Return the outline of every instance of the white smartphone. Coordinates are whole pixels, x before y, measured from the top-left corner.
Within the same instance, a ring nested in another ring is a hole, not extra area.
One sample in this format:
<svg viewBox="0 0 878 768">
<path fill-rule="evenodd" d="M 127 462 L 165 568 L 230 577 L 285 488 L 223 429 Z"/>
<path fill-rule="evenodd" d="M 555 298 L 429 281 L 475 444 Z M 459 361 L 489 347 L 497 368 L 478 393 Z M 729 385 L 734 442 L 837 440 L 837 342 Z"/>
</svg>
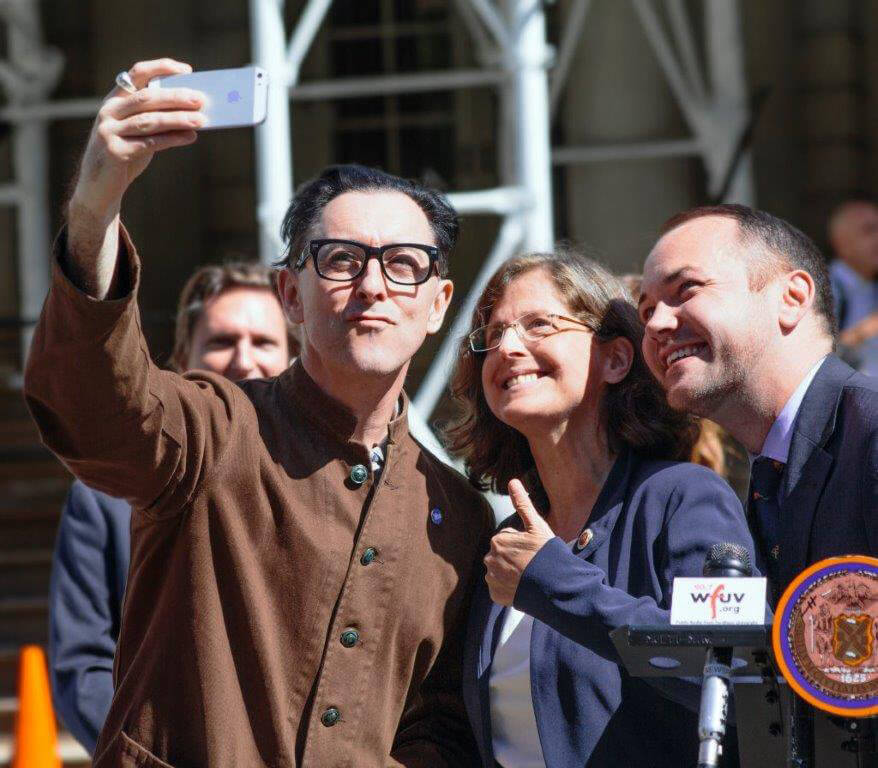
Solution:
<svg viewBox="0 0 878 768">
<path fill-rule="evenodd" d="M 183 87 L 199 91 L 205 95 L 205 104 L 202 109 L 207 121 L 202 130 L 258 125 L 265 120 L 267 108 L 268 73 L 260 67 L 211 70 L 162 77 L 151 80 L 148 85 L 150 89 Z"/>
</svg>

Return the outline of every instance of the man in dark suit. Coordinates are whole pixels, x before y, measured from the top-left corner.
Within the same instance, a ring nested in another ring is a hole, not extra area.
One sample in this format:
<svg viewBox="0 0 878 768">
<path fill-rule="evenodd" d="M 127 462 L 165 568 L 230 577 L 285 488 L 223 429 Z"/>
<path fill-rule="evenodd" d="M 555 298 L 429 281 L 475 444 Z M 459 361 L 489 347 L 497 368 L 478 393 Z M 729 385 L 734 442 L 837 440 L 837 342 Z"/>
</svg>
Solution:
<svg viewBox="0 0 878 768">
<path fill-rule="evenodd" d="M 769 214 L 734 204 L 696 208 L 669 219 L 645 264 L 639 311 L 646 328 L 644 352 L 650 368 L 665 388 L 670 405 L 716 421 L 745 446 L 753 459 L 747 512 L 757 546 L 760 569 L 769 575 L 774 603 L 795 576 L 811 563 L 830 556 L 852 554 L 878 555 L 878 380 L 859 374 L 832 354 L 837 330 L 828 275 L 823 257 L 810 239 L 793 226 Z"/>
</svg>

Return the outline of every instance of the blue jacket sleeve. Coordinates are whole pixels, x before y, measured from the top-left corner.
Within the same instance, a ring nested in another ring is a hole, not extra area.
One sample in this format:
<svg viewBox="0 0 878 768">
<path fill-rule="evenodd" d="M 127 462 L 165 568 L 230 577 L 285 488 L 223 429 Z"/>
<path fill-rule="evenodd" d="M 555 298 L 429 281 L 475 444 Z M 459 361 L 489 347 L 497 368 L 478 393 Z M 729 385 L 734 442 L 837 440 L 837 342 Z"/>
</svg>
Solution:
<svg viewBox="0 0 878 768">
<path fill-rule="evenodd" d="M 669 624 L 672 585 L 675 576 L 700 576 L 709 548 L 718 541 L 744 545 L 753 559 L 753 543 L 739 501 L 729 486 L 717 476 L 705 469 L 679 465 L 667 492 L 640 494 L 640 509 L 635 504 L 621 513 L 656 516 L 655 537 L 642 552 L 627 552 L 629 569 L 653 568 L 652 581 L 660 586 L 655 596 L 634 596 L 609 584 L 606 575 L 600 568 L 576 554 L 559 538 L 552 539 L 541 548 L 524 571 L 514 599 L 514 606 L 548 625 L 561 634 L 616 662 L 621 663 L 609 635 L 612 630 L 629 624 Z M 670 698 L 697 712 L 698 687 L 669 677 L 646 680 Z"/>
<path fill-rule="evenodd" d="M 54 707 L 63 723 L 89 752 L 93 753 L 98 735 L 108 712 L 113 694 L 113 660 L 118 635 L 121 595 L 125 585 L 116 583 L 127 570 L 129 551 L 117 552 L 120 543 L 128 545 L 127 521 L 131 511 L 124 502 L 98 494 L 77 480 L 72 487 L 62 514 L 55 548 L 50 585 L 49 614 L 49 667 Z M 125 525 L 124 532 L 113 529 Z"/>
</svg>

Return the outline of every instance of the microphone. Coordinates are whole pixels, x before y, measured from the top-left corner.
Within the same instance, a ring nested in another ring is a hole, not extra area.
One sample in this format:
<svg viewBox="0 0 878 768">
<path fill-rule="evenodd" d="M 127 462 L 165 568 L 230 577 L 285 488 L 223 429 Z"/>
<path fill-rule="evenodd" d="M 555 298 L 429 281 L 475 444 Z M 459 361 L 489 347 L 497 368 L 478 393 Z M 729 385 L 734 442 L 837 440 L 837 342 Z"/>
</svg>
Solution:
<svg viewBox="0 0 878 768">
<path fill-rule="evenodd" d="M 729 680 L 731 671 L 732 647 L 708 648 L 703 673 L 703 681 L 698 723 L 699 747 L 698 768 L 718 768 L 722 749 L 722 741 L 726 731 L 726 721 L 728 712 Z M 702 573 L 707 577 L 724 577 L 735 578 L 752 576 L 752 569 L 749 553 L 745 547 L 732 543 L 718 543 L 710 547 Z"/>
</svg>

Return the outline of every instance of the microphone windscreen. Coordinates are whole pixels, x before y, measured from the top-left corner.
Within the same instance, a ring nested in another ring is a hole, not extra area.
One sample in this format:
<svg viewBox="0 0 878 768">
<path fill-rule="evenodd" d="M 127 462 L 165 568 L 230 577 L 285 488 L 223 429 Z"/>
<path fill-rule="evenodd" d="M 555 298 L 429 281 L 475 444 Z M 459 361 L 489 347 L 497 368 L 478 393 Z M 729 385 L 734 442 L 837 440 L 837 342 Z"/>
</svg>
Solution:
<svg viewBox="0 0 878 768">
<path fill-rule="evenodd" d="M 709 550 L 704 567 L 704 575 L 732 575 L 732 572 L 738 571 L 740 576 L 750 576 L 752 572 L 752 566 L 749 552 L 744 546 L 733 543 L 715 543 Z"/>
</svg>

